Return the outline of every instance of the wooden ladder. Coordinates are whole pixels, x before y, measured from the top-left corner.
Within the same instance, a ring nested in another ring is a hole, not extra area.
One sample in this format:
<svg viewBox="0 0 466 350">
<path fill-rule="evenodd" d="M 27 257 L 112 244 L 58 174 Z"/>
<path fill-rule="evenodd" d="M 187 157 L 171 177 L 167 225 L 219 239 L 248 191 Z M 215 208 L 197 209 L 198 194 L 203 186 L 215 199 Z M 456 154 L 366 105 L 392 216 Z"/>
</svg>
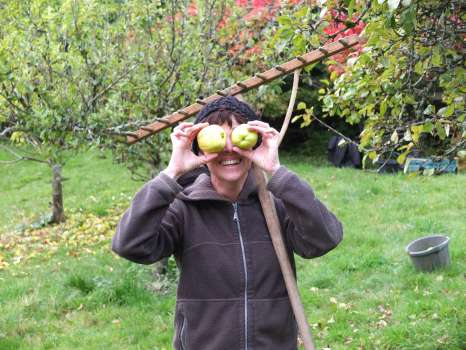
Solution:
<svg viewBox="0 0 466 350">
<path fill-rule="evenodd" d="M 170 127 L 177 123 L 193 116 L 199 112 L 206 104 L 224 96 L 232 96 L 244 93 L 276 79 L 284 76 L 298 69 L 302 69 L 306 66 L 333 55 L 360 43 L 361 39 L 358 35 L 353 35 L 338 40 L 277 66 L 264 72 L 256 74 L 252 77 L 237 83 L 223 90 L 219 90 L 214 94 L 204 99 L 195 101 L 197 102 L 161 118 L 156 118 L 154 122 L 145 126 L 140 127 L 140 129 L 134 132 L 129 132 L 125 133 L 129 144 L 135 143 L 166 128 Z"/>
</svg>

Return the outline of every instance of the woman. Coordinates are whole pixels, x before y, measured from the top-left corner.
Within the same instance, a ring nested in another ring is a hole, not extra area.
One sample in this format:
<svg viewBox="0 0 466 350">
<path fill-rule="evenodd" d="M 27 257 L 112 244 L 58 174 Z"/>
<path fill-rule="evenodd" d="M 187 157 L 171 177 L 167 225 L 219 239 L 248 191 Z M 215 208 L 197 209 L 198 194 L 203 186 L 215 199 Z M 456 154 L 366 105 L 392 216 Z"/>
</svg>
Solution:
<svg viewBox="0 0 466 350">
<path fill-rule="evenodd" d="M 225 97 L 209 104 L 198 114 L 195 123 L 182 123 L 175 128 L 171 136 L 173 150 L 168 167 L 140 190 L 119 223 L 112 245 L 113 250 L 123 257 L 138 263 L 149 264 L 173 254 L 180 269 L 175 316 L 174 348 L 185 350 L 295 350 L 297 346 L 297 328 L 279 265 L 265 223 L 251 169 L 252 162 L 270 175 L 268 189 L 273 195 L 285 242 L 294 269 L 293 252 L 307 258 L 321 256 L 336 246 L 342 240 L 342 226 L 333 214 L 317 199 L 309 186 L 280 164 L 278 154 L 279 133 L 267 124 L 256 119 L 256 115 L 249 106 L 233 97 Z M 227 143 L 223 151 L 215 154 L 203 154 L 198 148 L 195 138 L 198 132 L 209 124 L 218 124 L 226 131 Z M 248 123 L 249 129 L 260 133 L 261 143 L 254 149 L 242 150 L 232 145 L 230 137 L 232 130 L 241 123 Z M 183 189 L 178 182 L 192 171 L 206 165 L 208 171 L 196 177 L 192 184 Z"/>
</svg>

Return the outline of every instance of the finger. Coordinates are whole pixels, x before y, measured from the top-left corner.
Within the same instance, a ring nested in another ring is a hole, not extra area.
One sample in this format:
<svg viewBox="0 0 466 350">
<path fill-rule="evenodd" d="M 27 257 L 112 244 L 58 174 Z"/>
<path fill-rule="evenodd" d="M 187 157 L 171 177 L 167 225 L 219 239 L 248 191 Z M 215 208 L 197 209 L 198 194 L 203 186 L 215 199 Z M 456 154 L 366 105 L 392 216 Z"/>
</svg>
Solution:
<svg viewBox="0 0 466 350">
<path fill-rule="evenodd" d="M 204 127 L 208 125 L 208 123 L 203 123 L 194 125 L 191 123 L 185 123 L 184 125 L 180 126 L 180 128 L 175 130 L 182 133 L 185 135 L 189 136 L 193 133 L 195 133 L 197 132 Z"/>
<path fill-rule="evenodd" d="M 209 125 L 209 123 L 200 123 L 194 125 L 188 129 L 187 128 L 186 132 L 190 140 L 192 141 L 202 129 Z"/>
<path fill-rule="evenodd" d="M 201 161 L 202 164 L 206 164 L 206 163 L 210 162 L 219 156 L 219 153 L 209 153 L 205 154 L 198 156 Z"/>
<path fill-rule="evenodd" d="M 252 125 L 247 128 L 250 130 L 252 130 L 258 132 L 263 135 L 275 135 L 279 134 L 277 130 L 269 126 L 268 127 L 264 126 L 254 126 Z"/>
<path fill-rule="evenodd" d="M 174 128 L 177 129 L 184 128 L 190 126 L 194 125 L 193 124 L 192 122 L 181 122 Z"/>
<path fill-rule="evenodd" d="M 178 124 L 174 129 L 175 130 L 185 130 L 185 129 L 190 127 L 194 124 L 190 122 L 182 122 Z"/>
<path fill-rule="evenodd" d="M 176 138 L 174 139 L 179 139 L 183 137 L 185 137 L 185 136 L 182 131 L 181 131 L 177 130 L 179 131 L 175 131 L 172 133 L 172 137 Z"/>
<path fill-rule="evenodd" d="M 210 124 L 206 122 L 204 123 L 202 123 L 196 124 L 192 126 L 188 129 L 186 130 L 190 133 L 195 132 L 197 132 L 206 127 Z"/>
<path fill-rule="evenodd" d="M 257 120 L 252 120 L 254 121 L 250 121 L 246 124 L 251 125 L 258 126 L 262 126 L 267 128 L 270 127 L 270 124 L 266 122 L 264 122 Z"/>
<path fill-rule="evenodd" d="M 179 138 L 180 137 L 185 137 L 187 136 L 185 131 L 183 130 L 174 130 L 174 132 L 172 134 L 177 137 Z"/>
</svg>

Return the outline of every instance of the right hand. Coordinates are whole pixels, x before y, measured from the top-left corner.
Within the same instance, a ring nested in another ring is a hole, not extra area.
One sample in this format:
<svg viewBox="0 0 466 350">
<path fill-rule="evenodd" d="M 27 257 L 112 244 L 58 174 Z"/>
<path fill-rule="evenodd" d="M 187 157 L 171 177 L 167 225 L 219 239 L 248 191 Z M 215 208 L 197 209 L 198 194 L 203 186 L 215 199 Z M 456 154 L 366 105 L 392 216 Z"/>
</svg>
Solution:
<svg viewBox="0 0 466 350">
<path fill-rule="evenodd" d="M 192 151 L 192 142 L 200 130 L 210 124 L 204 123 L 195 124 L 187 122 L 183 122 L 176 126 L 171 134 L 172 150 L 171 158 L 168 167 L 163 171 L 168 175 L 174 178 L 177 178 L 182 175 L 209 162 L 217 157 L 218 153 L 205 154 L 195 155 Z"/>
</svg>

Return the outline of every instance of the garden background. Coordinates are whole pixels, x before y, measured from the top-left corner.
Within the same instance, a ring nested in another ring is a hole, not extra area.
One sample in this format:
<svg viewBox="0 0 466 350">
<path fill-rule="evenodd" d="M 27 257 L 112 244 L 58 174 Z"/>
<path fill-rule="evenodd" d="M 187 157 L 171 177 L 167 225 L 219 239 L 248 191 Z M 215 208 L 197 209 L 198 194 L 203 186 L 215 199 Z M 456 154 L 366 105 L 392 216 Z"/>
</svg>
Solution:
<svg viewBox="0 0 466 350">
<path fill-rule="evenodd" d="M 302 74 L 294 121 L 284 142 L 280 161 L 307 181 L 344 224 L 345 236 L 340 246 L 326 256 L 308 261 L 298 258 L 298 282 L 311 329 L 318 349 L 462 349 L 465 345 L 465 279 L 466 208 L 464 172 L 434 176 L 380 173 L 390 160 L 402 167 L 409 156 L 463 160 L 465 139 L 464 86 L 464 4 L 454 1 L 235 1 L 167 2 L 138 0 L 76 1 L 31 0 L 22 2 L 0 1 L 0 349 L 170 349 L 177 274 L 174 262 L 170 260 L 165 274 L 157 273 L 154 268 L 125 262 L 110 251 L 110 240 L 119 218 L 140 186 L 165 167 L 170 152 L 169 129 L 130 147 L 124 141 L 127 133 L 254 74 L 344 36 L 361 33 L 367 41 L 352 50 L 308 67 Z M 439 233 L 450 237 L 451 266 L 429 274 L 415 271 L 404 249 L 416 237 Z M 291 76 L 247 93 L 244 97 L 270 123 L 280 126 L 290 94 Z M 332 128 L 358 144 L 363 160 L 362 169 L 333 167 L 326 159 L 327 141 L 334 133 Z"/>
</svg>

